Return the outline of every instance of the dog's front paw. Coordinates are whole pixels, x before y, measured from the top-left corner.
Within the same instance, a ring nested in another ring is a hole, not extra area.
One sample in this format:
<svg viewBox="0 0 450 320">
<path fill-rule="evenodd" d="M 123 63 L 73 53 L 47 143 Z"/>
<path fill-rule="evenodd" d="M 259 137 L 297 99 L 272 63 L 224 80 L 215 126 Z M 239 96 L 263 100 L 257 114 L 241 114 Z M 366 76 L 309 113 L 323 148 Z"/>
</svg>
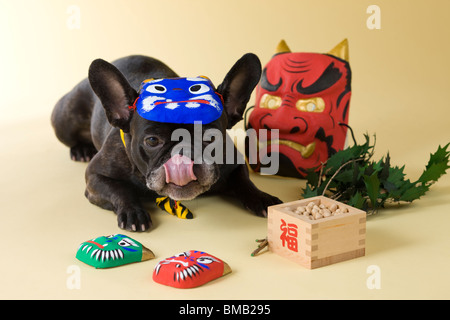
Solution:
<svg viewBox="0 0 450 320">
<path fill-rule="evenodd" d="M 73 161 L 88 162 L 90 161 L 97 152 L 97 151 L 93 144 L 88 144 L 80 143 L 70 148 L 70 156 Z"/>
<path fill-rule="evenodd" d="M 150 216 L 148 212 L 141 208 L 125 208 L 117 212 L 117 216 L 118 224 L 119 228 L 129 231 L 135 232 L 138 231 L 142 232 L 147 230 L 151 227 L 152 223 Z"/>
<path fill-rule="evenodd" d="M 250 197 L 246 198 L 244 202 L 244 206 L 250 211 L 259 216 L 263 217 L 267 217 L 267 207 L 274 205 L 276 205 L 282 203 L 282 201 L 278 198 L 269 194 L 265 193 L 261 191 L 260 193 L 252 197 Z"/>
</svg>

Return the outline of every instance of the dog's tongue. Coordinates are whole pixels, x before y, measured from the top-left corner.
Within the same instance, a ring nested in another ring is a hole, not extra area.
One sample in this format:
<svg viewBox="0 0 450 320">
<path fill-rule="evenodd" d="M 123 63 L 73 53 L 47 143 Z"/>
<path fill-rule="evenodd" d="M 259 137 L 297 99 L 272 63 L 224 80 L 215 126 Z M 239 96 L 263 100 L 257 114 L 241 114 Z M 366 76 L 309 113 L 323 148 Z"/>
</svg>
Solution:
<svg viewBox="0 0 450 320">
<path fill-rule="evenodd" d="M 193 172 L 193 161 L 189 158 L 183 155 L 177 154 L 168 160 L 164 165 L 166 177 L 166 184 L 171 182 L 179 186 L 183 186 L 189 183 L 189 182 L 197 179 Z"/>
</svg>

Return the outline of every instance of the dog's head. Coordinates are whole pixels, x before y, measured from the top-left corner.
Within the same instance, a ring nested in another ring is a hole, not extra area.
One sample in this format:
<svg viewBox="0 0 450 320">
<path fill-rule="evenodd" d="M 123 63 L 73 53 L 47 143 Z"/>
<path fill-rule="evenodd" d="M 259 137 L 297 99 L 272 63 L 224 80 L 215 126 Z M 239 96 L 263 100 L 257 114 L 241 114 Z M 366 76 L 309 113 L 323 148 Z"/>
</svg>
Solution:
<svg viewBox="0 0 450 320">
<path fill-rule="evenodd" d="M 140 90 L 132 87 L 125 77 L 115 66 L 101 59 L 94 60 L 89 69 L 89 82 L 104 107 L 109 123 L 123 132 L 123 140 L 129 159 L 145 178 L 147 187 L 162 196 L 167 196 L 175 200 L 189 200 L 207 191 L 220 177 L 220 166 L 227 162 L 226 129 L 231 128 L 240 120 L 252 93 L 261 76 L 261 63 L 255 54 L 246 54 L 236 62 L 217 89 L 209 82 L 204 87 L 202 79 L 192 79 L 188 78 L 155 80 L 143 83 Z M 178 97 L 182 90 L 189 91 L 193 99 L 181 98 L 176 102 L 172 97 Z M 183 86 L 182 81 L 194 81 Z M 201 107 L 205 107 L 206 112 L 200 113 Z M 144 102 L 149 93 L 154 94 Z M 160 103 L 155 103 L 155 99 L 159 99 Z"/>
</svg>

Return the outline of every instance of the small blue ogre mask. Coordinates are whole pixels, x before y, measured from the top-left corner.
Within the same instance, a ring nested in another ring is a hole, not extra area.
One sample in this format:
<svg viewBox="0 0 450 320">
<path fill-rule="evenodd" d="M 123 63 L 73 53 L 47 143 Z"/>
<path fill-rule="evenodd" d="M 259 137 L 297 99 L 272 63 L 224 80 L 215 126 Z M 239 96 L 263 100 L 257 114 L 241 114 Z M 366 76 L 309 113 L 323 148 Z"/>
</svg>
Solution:
<svg viewBox="0 0 450 320">
<path fill-rule="evenodd" d="M 135 103 L 136 110 L 140 116 L 148 120 L 167 123 L 191 124 L 198 122 L 205 124 L 211 123 L 219 118 L 223 111 L 223 104 L 222 97 L 215 90 L 213 85 L 208 78 L 201 77 L 194 78 L 181 78 L 153 79 L 142 81 L 139 97 Z"/>
</svg>

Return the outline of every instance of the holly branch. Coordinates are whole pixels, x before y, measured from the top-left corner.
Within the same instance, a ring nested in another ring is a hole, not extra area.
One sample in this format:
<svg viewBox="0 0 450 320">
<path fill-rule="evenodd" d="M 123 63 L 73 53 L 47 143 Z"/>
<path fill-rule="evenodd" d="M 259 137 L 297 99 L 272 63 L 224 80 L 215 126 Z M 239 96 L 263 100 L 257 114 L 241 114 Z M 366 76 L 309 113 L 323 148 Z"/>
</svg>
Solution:
<svg viewBox="0 0 450 320">
<path fill-rule="evenodd" d="M 407 180 L 404 170 L 405 166 L 391 166 L 391 160 L 389 154 L 377 161 L 373 160 L 375 144 L 375 134 L 373 145 L 371 142 L 369 136 L 365 134 L 365 143 L 358 145 L 352 133 L 354 145 L 336 153 L 320 166 L 309 170 L 306 177 L 307 183 L 303 190 L 303 198 L 307 198 L 320 195 L 324 195 L 347 204 L 366 211 L 370 214 L 375 213 L 388 202 L 411 202 L 418 199 L 425 194 L 434 183 L 445 173 L 449 166 L 450 151 L 448 151 L 449 143 L 443 147 L 439 146 L 436 152 L 431 154 L 427 165 L 419 178 L 415 181 Z"/>
</svg>

